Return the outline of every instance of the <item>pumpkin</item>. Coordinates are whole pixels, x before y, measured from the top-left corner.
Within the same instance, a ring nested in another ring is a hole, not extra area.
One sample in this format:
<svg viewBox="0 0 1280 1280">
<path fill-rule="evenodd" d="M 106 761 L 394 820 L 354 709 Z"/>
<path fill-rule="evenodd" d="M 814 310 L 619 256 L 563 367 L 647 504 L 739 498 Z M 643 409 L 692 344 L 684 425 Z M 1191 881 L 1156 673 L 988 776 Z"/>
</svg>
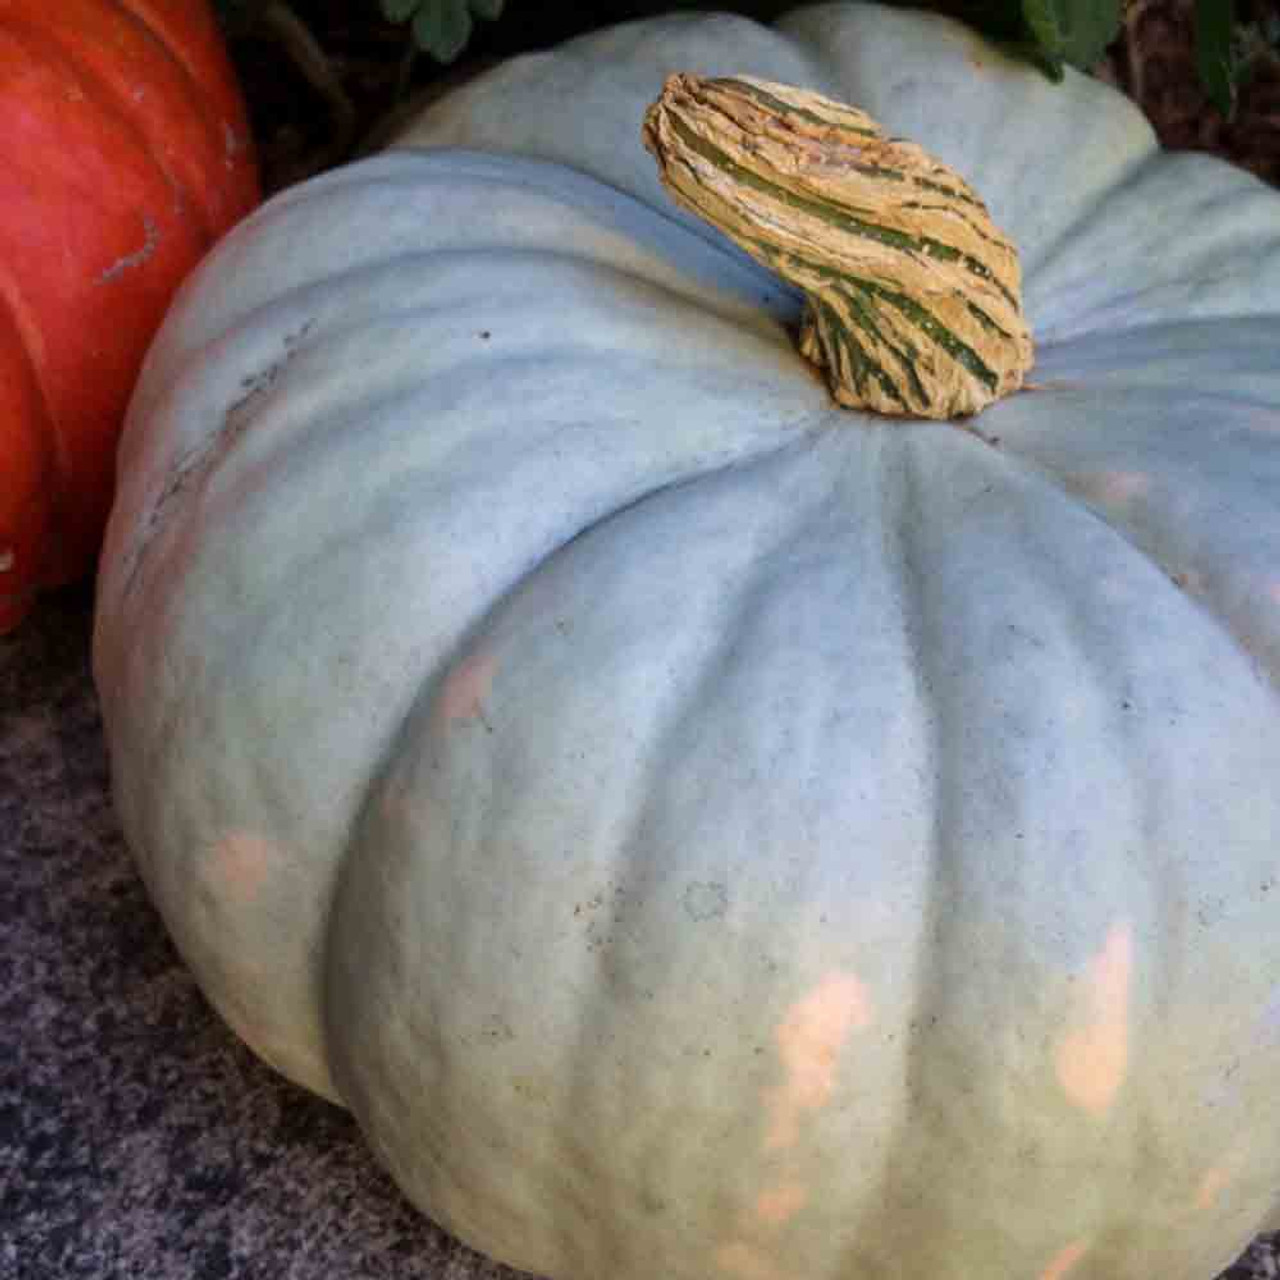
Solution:
<svg viewBox="0 0 1280 1280">
<path fill-rule="evenodd" d="M 142 358 L 176 286 L 215 239 L 258 201 L 256 171 L 244 109 L 211 11 L 204 0 L 8 0 L 0 6 L 0 253 L 0 443 L 7 463 L 0 475 L 0 634 L 18 625 L 37 589 L 69 582 L 92 569 L 112 497 L 115 443 Z"/>
<path fill-rule="evenodd" d="M 772 29 L 723 14 L 682 15 L 619 26 L 501 66 L 434 104 L 388 150 L 280 193 L 213 251 L 164 322 L 131 406 L 99 583 L 94 655 L 121 822 L 151 895 L 213 1006 L 266 1062 L 354 1114 L 377 1155 L 416 1205 L 483 1252 L 556 1280 L 851 1280 L 884 1275 L 1206 1280 L 1271 1219 L 1280 1183 L 1280 567 L 1280 196 L 1213 157 L 1161 153 L 1142 117 L 1113 90 L 1070 72 L 1058 87 L 941 17 L 853 3 L 797 10 Z M 892 419 L 838 406 L 795 345 L 803 298 L 666 193 L 640 138 L 645 112 L 672 73 L 768 79 L 854 105 L 964 175 L 1020 252 L 1035 362 L 1030 385 L 961 420 Z"/>
</svg>

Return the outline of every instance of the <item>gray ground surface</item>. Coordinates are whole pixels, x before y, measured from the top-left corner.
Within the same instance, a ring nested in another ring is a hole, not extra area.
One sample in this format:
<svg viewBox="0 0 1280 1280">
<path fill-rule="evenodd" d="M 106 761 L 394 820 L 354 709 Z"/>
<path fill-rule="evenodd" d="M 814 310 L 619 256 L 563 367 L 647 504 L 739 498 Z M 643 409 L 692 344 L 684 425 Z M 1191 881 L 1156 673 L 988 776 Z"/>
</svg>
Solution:
<svg viewBox="0 0 1280 1280">
<path fill-rule="evenodd" d="M 206 1005 L 166 936 L 128 857 L 107 794 L 107 768 L 88 662 L 91 619 L 88 592 L 72 590 L 45 601 L 15 637 L 0 639 L 0 1280 L 426 1280 L 520 1280 L 518 1273 L 485 1261 L 438 1230 L 411 1207 L 373 1162 L 347 1114 L 281 1080 L 238 1043 Z"/>
</svg>

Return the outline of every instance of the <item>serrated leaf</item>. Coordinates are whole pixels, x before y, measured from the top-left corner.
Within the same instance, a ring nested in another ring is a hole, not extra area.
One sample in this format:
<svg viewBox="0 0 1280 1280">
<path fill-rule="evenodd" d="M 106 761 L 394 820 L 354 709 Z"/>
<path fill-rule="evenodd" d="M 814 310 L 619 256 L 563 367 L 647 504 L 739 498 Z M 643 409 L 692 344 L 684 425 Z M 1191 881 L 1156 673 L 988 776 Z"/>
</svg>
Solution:
<svg viewBox="0 0 1280 1280">
<path fill-rule="evenodd" d="M 460 55 L 470 37 L 472 26 L 467 0 L 426 0 L 413 19 L 412 31 L 416 43 L 440 62 L 449 64 Z"/>
<path fill-rule="evenodd" d="M 1229 119 L 1234 111 L 1239 68 L 1233 44 L 1234 17 L 1232 0 L 1196 0 L 1196 58 L 1199 77 L 1210 99 L 1221 114 Z"/>
<path fill-rule="evenodd" d="M 380 0 L 381 11 L 385 19 L 391 22 L 400 23 L 408 21 L 417 12 L 423 0 Z"/>
<path fill-rule="evenodd" d="M 1069 63 L 1081 69 L 1092 68 L 1099 60 L 1120 29 L 1120 0 L 1023 0 L 1023 17 L 1045 56 L 1053 63 Z"/>
</svg>

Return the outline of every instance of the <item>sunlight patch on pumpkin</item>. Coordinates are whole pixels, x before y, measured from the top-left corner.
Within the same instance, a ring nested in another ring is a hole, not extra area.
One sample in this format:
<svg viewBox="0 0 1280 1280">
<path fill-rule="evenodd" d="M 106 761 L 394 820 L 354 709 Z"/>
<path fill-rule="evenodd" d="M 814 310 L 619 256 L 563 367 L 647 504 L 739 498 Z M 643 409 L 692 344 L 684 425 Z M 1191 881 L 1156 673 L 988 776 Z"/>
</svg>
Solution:
<svg viewBox="0 0 1280 1280">
<path fill-rule="evenodd" d="M 1072 1242 L 1063 1248 L 1050 1262 L 1038 1280 L 1064 1280 L 1086 1254 L 1089 1242 L 1085 1239 Z"/>
<path fill-rule="evenodd" d="M 822 1110 L 834 1092 L 839 1056 L 851 1032 L 869 1027 L 874 1014 L 863 983 L 853 974 L 833 973 L 823 978 L 812 992 L 792 1006 L 775 1034 L 786 1077 L 784 1083 L 772 1093 L 769 1103 L 771 1117 L 766 1148 L 774 1151 L 796 1144 L 802 1113 Z"/>
<path fill-rule="evenodd" d="M 1072 1104 L 1096 1116 L 1108 1110 L 1123 1082 L 1127 1071 L 1129 1004 L 1133 972 L 1132 926 L 1125 924 L 1112 925 L 1099 952 L 1089 962 L 1083 984 L 1083 1026 L 1066 1037 L 1059 1046 L 1055 1059 L 1058 1081 Z"/>
</svg>

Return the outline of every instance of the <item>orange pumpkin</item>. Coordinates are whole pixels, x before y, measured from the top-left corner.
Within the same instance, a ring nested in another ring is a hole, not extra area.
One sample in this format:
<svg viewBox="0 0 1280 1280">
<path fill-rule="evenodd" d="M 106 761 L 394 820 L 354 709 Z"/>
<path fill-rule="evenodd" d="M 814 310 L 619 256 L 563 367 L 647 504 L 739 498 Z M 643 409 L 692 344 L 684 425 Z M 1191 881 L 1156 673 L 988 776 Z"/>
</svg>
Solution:
<svg viewBox="0 0 1280 1280">
<path fill-rule="evenodd" d="M 259 200 L 258 180 L 245 109 L 211 11 L 204 0 L 0 0 L 0 456 L 0 634 L 18 625 L 38 589 L 68 582 L 92 569 L 111 500 L 119 429 L 146 348 L 179 282 L 212 243 Z"/>
</svg>

